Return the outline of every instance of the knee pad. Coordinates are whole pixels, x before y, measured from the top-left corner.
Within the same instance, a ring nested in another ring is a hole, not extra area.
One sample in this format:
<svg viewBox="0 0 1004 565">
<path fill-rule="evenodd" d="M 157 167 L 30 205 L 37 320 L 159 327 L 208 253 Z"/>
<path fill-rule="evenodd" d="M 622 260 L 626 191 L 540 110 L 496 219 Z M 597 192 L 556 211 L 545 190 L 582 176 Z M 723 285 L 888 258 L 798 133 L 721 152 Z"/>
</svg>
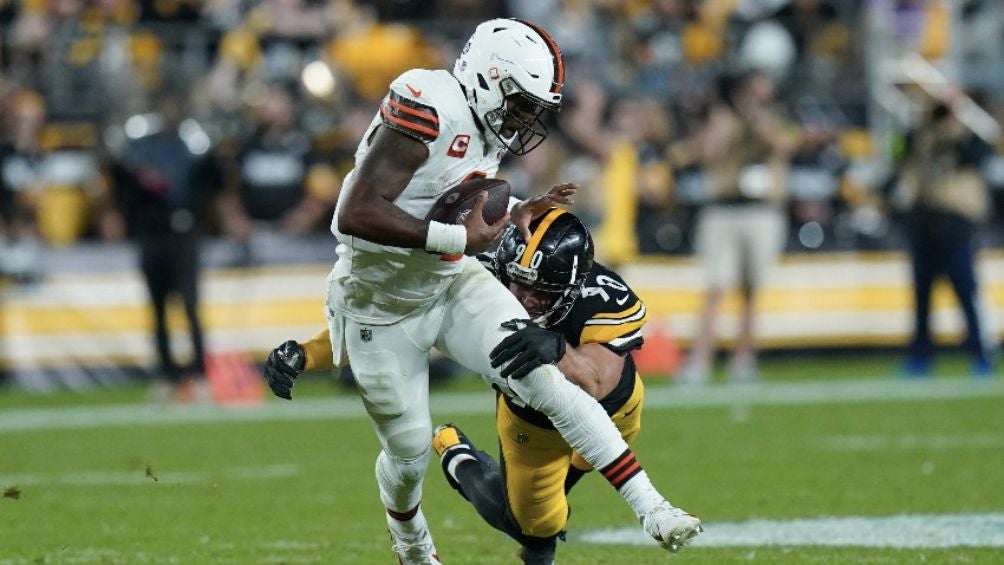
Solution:
<svg viewBox="0 0 1004 565">
<path fill-rule="evenodd" d="M 427 454 L 431 447 L 432 430 L 431 424 L 423 418 L 404 416 L 377 423 L 377 431 L 381 444 L 388 455 L 400 460 L 407 460 L 416 458 Z"/>
<path fill-rule="evenodd" d="M 375 472 L 380 491 L 382 501 L 386 507 L 399 511 L 408 510 L 417 506 L 421 499 L 421 487 L 431 454 L 431 447 L 415 457 L 401 458 L 389 454 L 383 449 L 378 456 L 375 467 Z"/>
<path fill-rule="evenodd" d="M 401 485 L 420 482 L 424 476 L 431 454 L 431 448 L 417 456 L 406 458 L 400 458 L 389 454 L 382 450 L 377 458 L 376 469 L 378 477 L 382 476 L 388 479 L 391 483 Z"/>
</svg>

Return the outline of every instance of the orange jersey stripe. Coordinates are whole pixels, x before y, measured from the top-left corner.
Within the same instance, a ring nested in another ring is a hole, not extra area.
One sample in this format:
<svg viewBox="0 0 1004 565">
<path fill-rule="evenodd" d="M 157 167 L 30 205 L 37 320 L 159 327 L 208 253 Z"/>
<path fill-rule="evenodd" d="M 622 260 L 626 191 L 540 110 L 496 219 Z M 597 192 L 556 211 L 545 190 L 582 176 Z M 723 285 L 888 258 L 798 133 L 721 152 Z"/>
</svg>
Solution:
<svg viewBox="0 0 1004 565">
<path fill-rule="evenodd" d="M 438 124 L 438 117 L 432 114 L 422 112 L 399 103 L 389 98 L 387 100 L 395 109 L 434 123 Z"/>
<path fill-rule="evenodd" d="M 383 106 L 381 106 L 380 111 L 384 118 L 395 124 L 408 128 L 427 135 L 434 139 L 438 138 L 438 130 L 413 123 L 397 117 L 393 115 Z"/>
</svg>

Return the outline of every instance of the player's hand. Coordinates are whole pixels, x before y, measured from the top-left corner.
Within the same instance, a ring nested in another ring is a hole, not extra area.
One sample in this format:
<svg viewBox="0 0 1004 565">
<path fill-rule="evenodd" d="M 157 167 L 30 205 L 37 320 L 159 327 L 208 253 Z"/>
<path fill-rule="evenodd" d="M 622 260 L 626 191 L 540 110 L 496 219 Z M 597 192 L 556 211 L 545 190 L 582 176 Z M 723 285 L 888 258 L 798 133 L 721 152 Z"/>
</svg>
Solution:
<svg viewBox="0 0 1004 565">
<path fill-rule="evenodd" d="M 529 225 L 532 221 L 552 208 L 559 205 L 569 206 L 574 204 L 574 196 L 579 186 L 574 183 L 563 183 L 551 187 L 547 193 L 532 197 L 514 206 L 511 212 L 511 220 L 518 228 L 525 241 L 529 241 L 530 237 Z"/>
<path fill-rule="evenodd" d="M 484 221 L 483 214 L 484 205 L 487 198 L 487 192 L 482 192 L 464 221 L 464 225 L 467 231 L 466 252 L 479 252 L 485 250 L 499 235 L 508 224 L 510 217 L 508 213 L 493 224 L 488 224 Z"/>
<path fill-rule="evenodd" d="M 505 365 L 501 372 L 502 377 L 520 379 L 541 365 L 557 363 L 565 354 L 566 340 L 562 334 L 545 329 L 531 320 L 515 319 L 502 323 L 501 328 L 515 331 L 490 352 L 491 367 L 496 368 Z"/>
<path fill-rule="evenodd" d="M 278 397 L 291 400 L 291 391 L 294 379 L 303 372 L 306 361 L 305 351 L 301 345 L 293 340 L 289 340 L 273 350 L 267 357 L 264 367 L 264 376 L 272 392 Z"/>
</svg>

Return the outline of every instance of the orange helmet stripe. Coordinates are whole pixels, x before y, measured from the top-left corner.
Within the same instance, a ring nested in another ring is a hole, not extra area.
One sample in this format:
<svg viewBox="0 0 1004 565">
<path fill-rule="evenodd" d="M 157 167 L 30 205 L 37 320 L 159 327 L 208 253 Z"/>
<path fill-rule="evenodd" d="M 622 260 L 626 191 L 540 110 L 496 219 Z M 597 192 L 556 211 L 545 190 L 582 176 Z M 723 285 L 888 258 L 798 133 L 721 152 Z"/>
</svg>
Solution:
<svg viewBox="0 0 1004 565">
<path fill-rule="evenodd" d="M 559 93 L 564 83 L 564 67 L 562 55 L 556 43 L 553 39 L 544 29 L 537 25 L 525 20 L 517 19 L 520 22 L 531 28 L 540 35 L 547 45 L 553 59 L 554 69 L 554 84 L 551 90 L 554 93 Z"/>
</svg>

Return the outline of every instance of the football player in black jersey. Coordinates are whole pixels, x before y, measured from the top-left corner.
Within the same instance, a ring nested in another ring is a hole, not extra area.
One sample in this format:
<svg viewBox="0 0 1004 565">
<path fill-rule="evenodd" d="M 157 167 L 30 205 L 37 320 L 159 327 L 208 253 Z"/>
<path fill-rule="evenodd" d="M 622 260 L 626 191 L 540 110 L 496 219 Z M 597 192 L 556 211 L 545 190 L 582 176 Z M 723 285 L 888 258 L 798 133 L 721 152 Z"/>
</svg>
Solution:
<svg viewBox="0 0 1004 565">
<path fill-rule="evenodd" d="M 640 432 L 644 388 L 630 353 L 642 345 L 641 329 L 647 318 L 645 306 L 618 274 L 593 261 L 593 244 L 587 228 L 571 213 L 557 207 L 533 222 L 528 243 L 516 228 L 506 232 L 495 254 L 479 256 L 484 264 L 517 296 L 540 329 L 537 340 L 541 347 L 549 348 L 558 341 L 565 352 L 556 363 L 564 375 L 599 400 L 629 445 Z M 433 442 L 449 483 L 471 502 L 488 523 L 521 543 L 524 563 L 552 563 L 557 539 L 564 531 L 569 512 L 566 493 L 591 467 L 568 446 L 547 417 L 506 396 L 498 394 L 496 420 L 501 452 L 499 462 L 476 448 L 456 426 L 447 424 L 437 427 Z M 601 471 L 613 483 L 629 479 L 640 468 L 634 460 L 617 461 Z"/>
</svg>

